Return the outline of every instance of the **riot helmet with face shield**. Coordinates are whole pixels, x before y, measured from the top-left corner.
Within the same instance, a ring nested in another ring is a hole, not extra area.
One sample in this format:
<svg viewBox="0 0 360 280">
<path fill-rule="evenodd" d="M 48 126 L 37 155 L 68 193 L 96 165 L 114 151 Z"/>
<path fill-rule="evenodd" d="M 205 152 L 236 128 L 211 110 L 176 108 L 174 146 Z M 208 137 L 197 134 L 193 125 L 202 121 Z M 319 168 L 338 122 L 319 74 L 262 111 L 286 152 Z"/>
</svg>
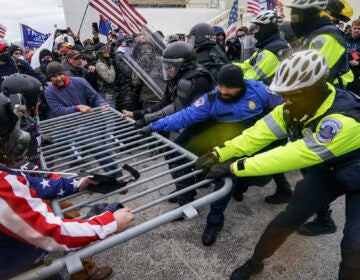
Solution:
<svg viewBox="0 0 360 280">
<path fill-rule="evenodd" d="M 24 115 L 27 111 L 33 114 L 39 101 L 40 94 L 42 94 L 44 89 L 40 81 L 33 77 L 25 74 L 13 74 L 3 81 L 1 85 L 1 92 L 10 99 L 16 113 L 20 116 Z"/>
<path fill-rule="evenodd" d="M 213 27 L 206 23 L 199 23 L 192 27 L 187 37 L 187 41 L 190 45 L 194 47 L 203 46 L 214 46 L 216 43 L 216 35 L 214 29 L 213 31 Z"/>
<path fill-rule="evenodd" d="M 165 50 L 164 50 L 162 62 L 164 78 L 165 80 L 169 80 L 173 79 L 179 76 L 177 75 L 183 73 L 188 70 L 196 67 L 197 61 L 197 57 L 195 51 L 193 47 L 187 43 L 182 41 L 177 41 L 167 46 Z"/>
<path fill-rule="evenodd" d="M 30 139 L 30 134 L 20 129 L 20 125 L 19 118 L 15 114 L 11 105 L 10 99 L 4 95 L 0 93 L 0 124 L 1 128 L 0 133 L 0 162 L 10 167 L 14 166 L 14 164 L 22 160 L 23 160 L 24 156 L 26 153 Z"/>
</svg>

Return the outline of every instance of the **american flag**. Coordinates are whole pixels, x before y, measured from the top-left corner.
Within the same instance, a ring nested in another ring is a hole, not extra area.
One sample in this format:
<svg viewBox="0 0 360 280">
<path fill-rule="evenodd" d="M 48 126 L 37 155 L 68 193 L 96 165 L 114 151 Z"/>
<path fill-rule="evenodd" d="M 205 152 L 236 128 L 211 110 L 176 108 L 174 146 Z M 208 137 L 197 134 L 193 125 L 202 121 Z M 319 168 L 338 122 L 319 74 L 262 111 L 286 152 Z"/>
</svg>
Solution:
<svg viewBox="0 0 360 280">
<path fill-rule="evenodd" d="M 4 25 L 0 24 L 0 39 L 3 39 L 5 36 L 7 29 Z"/>
<path fill-rule="evenodd" d="M 238 0 L 234 0 L 229 16 L 229 19 L 226 32 L 226 38 L 230 38 L 234 36 L 236 31 L 236 24 L 238 20 Z"/>
<path fill-rule="evenodd" d="M 249 0 L 247 1 L 247 5 L 246 12 L 248 13 L 252 13 L 256 15 L 257 14 L 260 12 L 261 8 L 259 1 L 260 0 Z"/>
<path fill-rule="evenodd" d="M 124 34 L 135 34 L 139 32 L 143 26 L 147 24 L 147 21 L 125 0 L 93 0 L 88 4 L 104 16 L 119 28 L 121 29 Z"/>
</svg>

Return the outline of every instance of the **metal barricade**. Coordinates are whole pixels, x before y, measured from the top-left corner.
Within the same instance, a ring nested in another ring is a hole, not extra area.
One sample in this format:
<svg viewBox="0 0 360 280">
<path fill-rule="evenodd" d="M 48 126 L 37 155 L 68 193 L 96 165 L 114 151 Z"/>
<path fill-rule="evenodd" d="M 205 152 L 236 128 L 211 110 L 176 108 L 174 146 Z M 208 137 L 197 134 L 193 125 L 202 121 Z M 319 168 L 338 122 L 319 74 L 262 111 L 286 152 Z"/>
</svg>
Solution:
<svg viewBox="0 0 360 280">
<path fill-rule="evenodd" d="M 63 198 L 53 200 L 51 204 L 55 213 L 59 215 L 74 209 L 80 209 L 83 217 L 86 209 L 98 202 L 106 202 L 117 201 L 132 209 L 132 213 L 136 214 L 135 226 L 98 242 L 54 260 L 47 266 L 41 266 L 17 276 L 12 279 L 43 279 L 60 271 L 66 266 L 68 273 L 74 273 L 83 269 L 81 260 L 99 253 L 181 217 L 192 219 L 198 216 L 198 209 L 225 196 L 230 192 L 232 185 L 230 178 L 226 178 L 224 186 L 216 192 L 212 192 L 212 188 L 192 202 L 180 207 L 163 212 L 161 206 L 169 199 L 211 183 L 211 180 L 199 180 L 194 184 L 180 191 L 170 193 L 174 188 L 175 183 L 188 178 L 199 175 L 202 171 L 194 170 L 174 179 L 170 173 L 180 171 L 194 164 L 196 156 L 157 133 L 146 136 L 142 135 L 133 125 L 135 121 L 122 118 L 120 113 L 110 108 L 103 110 L 99 108 L 95 108 L 93 113 L 89 114 L 75 113 L 45 121 L 40 124 L 42 133 L 46 133 L 54 138 L 54 143 L 43 148 L 42 155 L 42 163 L 50 171 L 57 172 L 68 177 L 76 177 L 81 170 L 94 173 L 109 175 L 117 175 L 117 181 L 128 180 L 133 176 L 120 166 L 126 164 L 136 169 L 141 175 L 138 180 L 130 182 L 123 188 L 104 194 L 97 193 L 90 196 L 86 191 L 73 194 Z M 70 200 L 74 205 L 65 209 L 60 209 L 60 201 Z M 171 164 L 180 160 L 183 164 L 174 166 Z M 129 190 L 126 194 L 122 194 L 125 190 Z"/>
</svg>

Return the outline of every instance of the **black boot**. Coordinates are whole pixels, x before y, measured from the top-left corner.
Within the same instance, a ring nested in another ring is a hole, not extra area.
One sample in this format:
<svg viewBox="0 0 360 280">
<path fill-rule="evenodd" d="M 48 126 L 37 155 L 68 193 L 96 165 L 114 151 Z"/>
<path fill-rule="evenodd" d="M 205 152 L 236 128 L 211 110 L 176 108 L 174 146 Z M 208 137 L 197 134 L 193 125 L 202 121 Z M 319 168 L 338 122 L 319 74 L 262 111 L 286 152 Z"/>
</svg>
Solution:
<svg viewBox="0 0 360 280">
<path fill-rule="evenodd" d="M 284 173 L 280 173 L 278 174 L 274 174 L 273 177 L 274 182 L 275 180 L 276 186 L 276 192 L 272 195 L 265 197 L 265 202 L 269 203 L 270 204 L 274 204 L 289 203 L 291 200 L 293 196 L 293 191 L 291 190 L 291 186 L 287 180 L 285 175 Z"/>
<path fill-rule="evenodd" d="M 206 226 L 202 235 L 202 241 L 203 245 L 207 246 L 211 246 L 212 245 L 216 242 L 218 233 L 220 232 L 223 227 L 224 223 L 222 221 L 220 224 L 216 225 L 206 225 Z"/>
<path fill-rule="evenodd" d="M 247 261 L 244 264 L 233 271 L 230 277 L 230 280 L 246 280 L 250 279 L 251 276 L 260 273 L 264 268 L 264 263 L 261 261 L 257 261 L 251 258 Z"/>
<path fill-rule="evenodd" d="M 317 217 L 312 221 L 304 224 L 300 226 L 297 230 L 299 234 L 307 236 L 316 236 L 322 234 L 330 234 L 335 232 L 337 228 L 332 218 L 331 217 L 331 210 L 327 210 L 326 212 L 319 212 L 317 213 Z"/>
<path fill-rule="evenodd" d="M 242 201 L 244 197 L 243 193 L 244 194 L 247 191 L 248 187 L 249 186 L 243 186 L 239 184 L 237 184 L 232 188 L 234 188 L 233 191 L 232 196 L 235 201 Z"/>
<path fill-rule="evenodd" d="M 276 190 L 276 192 L 272 195 L 265 197 L 265 202 L 271 204 L 276 204 L 289 203 L 291 200 L 293 196 L 293 191 L 290 189 L 285 189 L 287 190 L 282 190 L 280 191 Z"/>
</svg>

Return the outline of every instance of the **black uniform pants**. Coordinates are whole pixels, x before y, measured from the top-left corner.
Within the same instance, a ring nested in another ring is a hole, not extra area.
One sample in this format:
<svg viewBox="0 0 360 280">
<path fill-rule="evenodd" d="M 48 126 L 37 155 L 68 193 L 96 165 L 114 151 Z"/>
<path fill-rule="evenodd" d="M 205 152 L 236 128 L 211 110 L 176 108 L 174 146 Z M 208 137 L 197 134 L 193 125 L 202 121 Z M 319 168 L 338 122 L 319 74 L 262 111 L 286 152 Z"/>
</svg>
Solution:
<svg viewBox="0 0 360 280">
<path fill-rule="evenodd" d="M 288 205 L 286 209 L 275 217 L 266 228 L 255 248 L 253 257 L 260 260 L 270 257 L 281 245 L 287 238 L 291 234 L 302 224 L 318 210 L 333 201 L 342 194 L 332 174 L 327 170 L 317 167 L 312 167 L 306 173 L 303 179 L 296 185 L 293 199 Z M 359 279 L 360 271 L 360 191 L 346 193 L 346 220 L 343 238 L 341 242 L 341 250 L 342 260 L 340 264 L 339 275 L 339 279 L 344 280 L 352 280 Z"/>
</svg>

